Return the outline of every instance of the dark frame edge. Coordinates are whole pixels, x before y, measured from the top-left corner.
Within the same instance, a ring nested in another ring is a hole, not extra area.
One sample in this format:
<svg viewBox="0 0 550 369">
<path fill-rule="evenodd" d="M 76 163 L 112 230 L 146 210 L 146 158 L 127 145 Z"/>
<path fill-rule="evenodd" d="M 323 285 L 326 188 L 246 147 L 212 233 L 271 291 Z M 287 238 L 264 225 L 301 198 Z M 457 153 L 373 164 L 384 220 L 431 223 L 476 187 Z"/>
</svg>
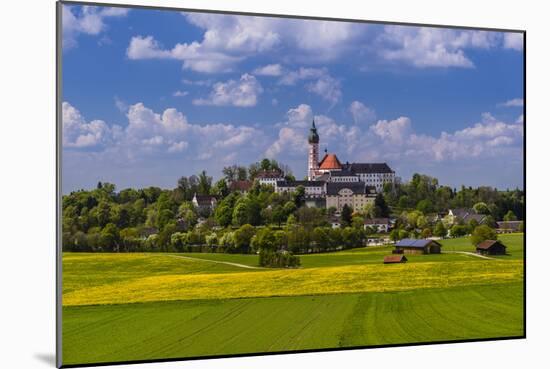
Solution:
<svg viewBox="0 0 550 369">
<path fill-rule="evenodd" d="M 61 180 L 61 173 L 62 169 L 61 158 L 62 152 L 61 148 L 62 138 L 62 111 L 61 107 L 62 89 L 62 11 L 63 3 L 57 0 L 56 5 L 56 68 L 55 72 L 56 84 L 55 90 L 56 96 L 56 107 L 55 111 L 56 117 L 56 288 L 56 340 L 55 359 L 56 367 L 60 368 L 63 364 L 62 333 L 62 228 L 62 206 L 61 201 L 62 197 Z"/>
<path fill-rule="evenodd" d="M 326 21 L 347 22 L 367 23 L 385 25 L 417 26 L 420 27 L 445 28 L 451 28 L 467 30 L 524 33 L 526 30 L 518 29 L 511 29 L 476 26 L 464 26 L 444 24 L 416 23 L 412 22 L 392 21 L 386 21 L 367 19 L 345 18 L 314 16 L 295 15 L 279 13 L 261 13 L 240 11 L 222 10 L 176 7 L 153 5 L 143 5 L 121 4 L 104 2 L 69 0 L 58 0 L 59 3 L 69 5 L 82 5 L 127 8 L 136 9 L 169 11 L 209 13 L 214 14 L 233 15 L 252 16 L 276 18 L 283 18 L 298 19 Z"/>
</svg>

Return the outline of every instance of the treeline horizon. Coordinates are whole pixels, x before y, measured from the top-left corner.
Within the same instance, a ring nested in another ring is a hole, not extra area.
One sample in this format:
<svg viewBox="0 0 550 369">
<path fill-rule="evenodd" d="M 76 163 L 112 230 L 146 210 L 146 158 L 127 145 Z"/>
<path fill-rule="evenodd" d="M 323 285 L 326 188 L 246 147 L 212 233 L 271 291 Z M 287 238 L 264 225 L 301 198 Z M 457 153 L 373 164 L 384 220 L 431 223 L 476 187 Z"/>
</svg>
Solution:
<svg viewBox="0 0 550 369">
<path fill-rule="evenodd" d="M 194 249 L 229 252 L 252 252 L 253 239 L 261 228 L 269 228 L 278 233 L 279 248 L 296 252 L 325 248 L 313 241 L 315 232 L 333 239 L 327 242 L 330 248 L 363 246 L 366 236 L 376 233 L 374 229 L 364 227 L 364 219 L 391 216 L 396 219 L 392 239 L 449 234 L 456 236 L 471 233 L 478 224 L 451 224 L 440 216 L 450 208 L 474 208 L 476 213 L 484 214 L 484 224 L 494 228 L 498 220 L 523 220 L 525 212 L 524 194 L 522 190 L 500 191 L 490 187 L 463 187 L 456 189 L 439 185 L 437 179 L 426 175 L 415 174 L 409 182 L 387 184 L 372 204 L 355 211 L 345 207 L 340 218 L 342 231 L 323 231 L 330 227 L 336 208 L 309 208 L 305 206 L 305 194 L 303 186 L 292 193 L 275 193 L 273 187 L 256 183 L 246 194 L 230 190 L 229 182 L 243 178 L 245 171 L 247 179 L 262 170 L 281 170 L 289 177 L 291 173 L 282 169 L 278 162 L 266 160 L 252 164 L 249 168 L 234 166 L 224 168 L 224 178 L 214 182 L 204 170 L 196 176 L 180 177 L 175 188 L 167 189 L 152 186 L 139 189 L 127 188 L 117 192 L 115 184 L 98 182 L 96 189 L 76 191 L 62 197 L 62 242 L 64 251 L 188 251 Z M 215 195 L 218 201 L 214 211 L 195 208 L 191 201 L 195 193 Z M 245 241 L 238 240 L 240 232 L 246 234 Z"/>
</svg>

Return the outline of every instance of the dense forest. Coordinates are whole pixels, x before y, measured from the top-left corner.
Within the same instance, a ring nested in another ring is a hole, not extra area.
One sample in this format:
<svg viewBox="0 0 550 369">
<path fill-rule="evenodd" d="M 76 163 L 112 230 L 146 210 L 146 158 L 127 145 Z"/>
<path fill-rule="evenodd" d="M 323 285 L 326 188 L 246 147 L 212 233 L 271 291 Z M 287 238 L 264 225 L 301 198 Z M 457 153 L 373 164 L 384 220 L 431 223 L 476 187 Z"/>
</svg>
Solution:
<svg viewBox="0 0 550 369">
<path fill-rule="evenodd" d="M 223 170 L 224 177 L 214 183 L 204 170 L 196 176 L 181 177 L 173 189 L 150 187 L 139 189 L 129 188 L 117 191 L 114 184 L 99 182 L 94 190 L 78 190 L 62 197 L 62 241 L 64 251 L 110 252 L 161 251 L 183 252 L 188 251 L 248 253 L 264 251 L 263 259 L 278 262 L 291 256 L 276 254 L 283 252 L 300 253 L 325 251 L 362 246 L 367 237 L 375 233 L 374 229 L 364 227 L 364 219 L 390 216 L 396 219 L 390 238 L 441 236 L 458 236 L 471 233 L 477 224 L 450 224 L 444 216 L 449 208 L 472 208 L 477 212 L 485 215 L 485 224 L 494 228 L 496 220 L 522 220 L 524 216 L 524 194 L 522 190 L 501 191 L 487 187 L 456 189 L 439 185 L 437 179 L 416 173 L 409 182 L 386 186 L 373 204 L 360 211 L 353 212 L 345 206 L 340 217 L 341 228 L 332 228 L 330 221 L 336 209 L 309 208 L 304 205 L 304 189 L 300 187 L 293 193 L 276 194 L 271 186 L 259 185 L 256 181 L 248 193 L 232 192 L 229 184 L 236 180 L 253 180 L 261 170 L 280 170 L 290 179 L 294 179 L 287 167 L 266 159 L 247 167 L 231 166 Z M 191 201 L 195 193 L 215 195 L 218 200 L 214 211 L 198 211 Z"/>
</svg>

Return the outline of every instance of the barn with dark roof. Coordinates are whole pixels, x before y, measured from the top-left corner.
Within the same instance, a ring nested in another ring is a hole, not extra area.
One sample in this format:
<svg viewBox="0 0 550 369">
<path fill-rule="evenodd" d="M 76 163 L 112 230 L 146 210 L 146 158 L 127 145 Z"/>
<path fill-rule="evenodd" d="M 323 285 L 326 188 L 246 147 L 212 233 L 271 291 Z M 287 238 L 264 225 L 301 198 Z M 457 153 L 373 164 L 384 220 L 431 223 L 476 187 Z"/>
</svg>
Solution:
<svg viewBox="0 0 550 369">
<path fill-rule="evenodd" d="M 476 245 L 476 250 L 478 254 L 489 255 L 505 255 L 506 253 L 506 247 L 501 241 L 497 240 L 486 240 Z"/>
<path fill-rule="evenodd" d="M 427 239 L 402 239 L 395 244 L 395 253 L 414 254 L 437 254 L 441 253 L 441 244 L 435 240 Z"/>
</svg>

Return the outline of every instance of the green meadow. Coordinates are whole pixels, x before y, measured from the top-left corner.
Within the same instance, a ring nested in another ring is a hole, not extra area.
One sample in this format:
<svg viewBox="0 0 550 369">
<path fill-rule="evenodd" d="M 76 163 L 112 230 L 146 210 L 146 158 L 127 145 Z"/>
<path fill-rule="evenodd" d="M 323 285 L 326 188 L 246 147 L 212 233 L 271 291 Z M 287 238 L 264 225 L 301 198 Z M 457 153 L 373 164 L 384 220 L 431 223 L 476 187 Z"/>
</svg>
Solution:
<svg viewBox="0 0 550 369">
<path fill-rule="evenodd" d="M 408 256 L 409 263 L 397 265 L 382 265 L 383 256 L 391 253 L 391 247 L 373 247 L 301 256 L 302 267 L 296 270 L 257 268 L 257 255 L 209 254 L 161 254 L 157 253 L 105 254 L 65 253 L 63 257 L 63 361 L 65 365 L 77 364 L 295 350 L 519 336 L 523 335 L 523 234 L 511 234 L 498 236 L 508 247 L 508 255 L 485 259 L 466 253 L 475 251 L 467 238 L 442 240 L 444 254 Z"/>
</svg>

